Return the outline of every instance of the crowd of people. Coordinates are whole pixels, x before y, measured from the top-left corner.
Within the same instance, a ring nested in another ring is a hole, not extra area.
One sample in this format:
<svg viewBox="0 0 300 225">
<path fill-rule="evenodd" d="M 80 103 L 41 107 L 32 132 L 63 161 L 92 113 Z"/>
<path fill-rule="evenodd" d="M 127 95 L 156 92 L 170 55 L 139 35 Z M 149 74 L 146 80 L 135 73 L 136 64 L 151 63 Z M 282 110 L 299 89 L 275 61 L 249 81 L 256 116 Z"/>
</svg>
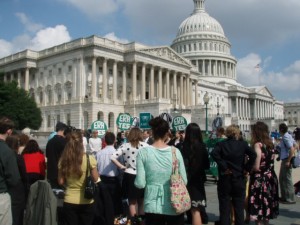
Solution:
<svg viewBox="0 0 300 225">
<path fill-rule="evenodd" d="M 46 181 L 54 192 L 61 189 L 63 201 L 60 212 L 57 216 L 59 224 L 73 225 L 120 224 L 161 225 L 182 225 L 186 223 L 194 225 L 208 224 L 208 217 L 206 212 L 207 200 L 205 188 L 206 176 L 212 160 L 217 164 L 217 194 L 219 202 L 219 219 L 215 224 L 228 225 L 232 224 L 240 225 L 254 221 L 258 225 L 268 225 L 271 219 L 275 219 L 279 214 L 279 204 L 295 204 L 295 197 L 292 174 L 291 160 L 299 145 L 288 132 L 286 124 L 280 124 L 279 129 L 282 138 L 273 144 L 268 127 L 264 122 L 259 121 L 251 126 L 251 140 L 247 142 L 243 137 L 238 126 L 232 125 L 225 128 L 218 127 L 216 133 L 216 141 L 204 140 L 203 132 L 196 123 L 189 123 L 184 131 L 172 132 L 167 121 L 160 117 L 155 117 L 149 123 L 151 130 L 144 130 L 134 127 L 127 131 L 121 131 L 116 135 L 108 130 L 101 139 L 97 130 L 93 130 L 89 138 L 83 130 L 72 129 L 62 122 L 57 122 L 55 133 L 49 139 L 44 153 L 40 148 L 37 141 L 24 134 L 14 133 L 14 123 L 8 118 L 0 118 L 0 224 L 10 225 L 37 224 L 47 224 L 42 222 L 45 216 L 26 216 L 28 198 L 32 199 L 33 192 L 42 191 L 31 187 L 39 181 Z M 173 151 L 178 161 L 178 170 L 187 188 L 191 201 L 191 209 L 185 213 L 177 214 L 171 203 L 170 178 L 173 166 L 172 153 Z M 85 189 L 87 175 L 91 177 L 97 189 L 93 198 L 86 198 Z M 281 160 L 279 180 L 273 168 L 277 154 Z"/>
</svg>

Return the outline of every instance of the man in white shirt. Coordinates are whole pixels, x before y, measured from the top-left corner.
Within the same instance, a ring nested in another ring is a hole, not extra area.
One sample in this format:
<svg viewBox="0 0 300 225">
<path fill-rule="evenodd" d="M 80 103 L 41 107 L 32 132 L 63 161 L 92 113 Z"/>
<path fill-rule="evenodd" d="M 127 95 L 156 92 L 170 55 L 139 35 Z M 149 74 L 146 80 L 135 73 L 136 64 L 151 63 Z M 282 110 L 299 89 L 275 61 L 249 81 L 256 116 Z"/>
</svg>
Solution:
<svg viewBox="0 0 300 225">
<path fill-rule="evenodd" d="M 102 142 L 101 138 L 98 137 L 98 132 L 97 130 L 93 130 L 92 132 L 92 136 L 89 140 L 89 142 L 90 152 L 95 156 L 96 156 L 98 151 L 100 151 L 102 147 Z"/>
<path fill-rule="evenodd" d="M 104 139 L 107 145 L 107 146 L 97 153 L 97 166 L 99 174 L 101 179 L 102 185 L 104 185 L 109 191 L 111 198 L 112 202 L 114 202 L 114 215 L 116 216 L 121 214 L 122 212 L 122 207 L 121 188 L 120 183 L 118 178 L 119 172 L 117 166 L 111 161 L 111 157 L 112 155 L 116 150 L 114 147 L 115 141 L 116 139 L 114 133 L 108 131 L 105 135 Z"/>
</svg>

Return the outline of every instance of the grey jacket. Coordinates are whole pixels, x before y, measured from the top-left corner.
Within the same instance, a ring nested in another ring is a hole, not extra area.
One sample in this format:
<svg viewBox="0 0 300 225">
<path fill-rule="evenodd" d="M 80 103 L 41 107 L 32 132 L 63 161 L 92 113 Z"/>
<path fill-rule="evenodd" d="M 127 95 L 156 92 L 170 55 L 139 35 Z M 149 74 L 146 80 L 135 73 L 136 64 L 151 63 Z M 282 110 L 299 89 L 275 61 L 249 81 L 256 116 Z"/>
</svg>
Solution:
<svg viewBox="0 0 300 225">
<path fill-rule="evenodd" d="M 44 180 L 40 180 L 31 185 L 27 203 L 25 216 L 24 221 L 24 225 L 57 225 L 56 217 L 57 207 L 57 200 L 52 190 L 50 184 Z"/>
</svg>

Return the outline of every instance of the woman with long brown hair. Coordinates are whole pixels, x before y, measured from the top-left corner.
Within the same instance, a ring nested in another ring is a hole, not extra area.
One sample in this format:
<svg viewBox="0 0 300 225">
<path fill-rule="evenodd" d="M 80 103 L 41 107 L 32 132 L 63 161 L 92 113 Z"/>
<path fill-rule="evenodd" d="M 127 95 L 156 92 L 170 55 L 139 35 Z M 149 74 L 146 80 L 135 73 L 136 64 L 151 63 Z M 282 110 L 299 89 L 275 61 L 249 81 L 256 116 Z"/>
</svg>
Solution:
<svg viewBox="0 0 300 225">
<path fill-rule="evenodd" d="M 276 218 L 279 213 L 278 181 L 276 174 L 274 170 L 274 165 L 275 153 L 274 146 L 272 140 L 269 136 L 269 131 L 268 126 L 264 123 L 259 121 L 252 125 L 251 130 L 252 134 L 251 145 L 255 149 L 257 156 L 252 172 L 250 175 L 249 198 L 248 208 L 250 216 L 250 220 L 254 220 L 257 225 L 268 225 L 270 219 Z"/>
<path fill-rule="evenodd" d="M 92 225 L 94 217 L 94 212 L 93 199 L 88 199 L 84 198 L 85 181 L 86 177 L 87 165 L 87 156 L 84 152 L 83 142 L 82 139 L 82 135 L 80 131 L 74 131 L 68 135 L 67 139 L 67 143 L 60 159 L 58 167 L 59 167 L 58 182 L 61 185 L 65 185 L 66 190 L 65 191 L 64 203 L 63 207 L 65 219 L 67 225 Z M 90 172 L 93 178 L 94 182 L 98 181 L 99 175 L 96 167 L 97 163 L 94 157 L 90 155 L 89 158 L 91 171 Z"/>
<path fill-rule="evenodd" d="M 127 135 L 128 142 L 120 146 L 117 150 L 112 156 L 111 159 L 120 169 L 124 170 L 123 182 L 122 185 L 124 197 L 128 198 L 129 204 L 129 209 L 130 217 L 134 217 L 136 215 L 144 215 L 143 206 L 143 190 L 135 187 L 134 183 L 136 175 L 136 157 L 140 149 L 149 145 L 142 141 L 142 131 L 138 128 L 132 128 L 129 132 L 128 137 Z M 124 165 L 123 165 L 118 161 L 123 161 Z M 136 208 L 138 205 L 138 213 Z"/>
</svg>

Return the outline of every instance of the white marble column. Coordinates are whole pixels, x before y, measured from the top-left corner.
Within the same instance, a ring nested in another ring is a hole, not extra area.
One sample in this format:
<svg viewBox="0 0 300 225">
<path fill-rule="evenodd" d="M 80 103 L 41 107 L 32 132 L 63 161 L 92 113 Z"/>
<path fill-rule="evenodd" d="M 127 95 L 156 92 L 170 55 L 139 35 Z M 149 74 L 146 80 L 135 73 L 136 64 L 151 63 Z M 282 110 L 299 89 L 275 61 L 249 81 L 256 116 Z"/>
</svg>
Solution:
<svg viewBox="0 0 300 225">
<path fill-rule="evenodd" d="M 96 70 L 96 62 L 97 58 L 95 57 L 93 57 L 92 60 L 92 74 L 91 89 L 91 94 L 92 98 L 95 98 L 96 96 L 96 87 L 97 83 Z"/>
<path fill-rule="evenodd" d="M 137 95 L 136 97 L 137 91 L 136 92 L 137 88 L 137 63 L 134 61 L 132 65 L 132 99 L 135 100 L 136 100 L 136 99 Z"/>
<path fill-rule="evenodd" d="M 151 65 L 150 74 L 150 99 L 153 99 L 154 97 L 154 65 Z"/>
<path fill-rule="evenodd" d="M 158 94 L 158 98 L 162 98 L 162 69 L 160 66 L 158 74 L 159 78 L 159 85 Z"/>
<path fill-rule="evenodd" d="M 212 75 L 211 68 L 211 60 L 209 60 L 208 65 L 208 73 L 210 77 Z"/>
<path fill-rule="evenodd" d="M 29 68 L 26 68 L 25 71 L 25 86 L 24 88 L 27 92 L 29 89 Z"/>
<path fill-rule="evenodd" d="M 22 71 L 18 70 L 18 75 L 17 80 L 19 89 L 21 86 L 21 72 Z M 3 77 L 6 78 L 6 76 Z M 37 78 L 37 80 L 38 80 L 38 79 Z"/>
<path fill-rule="evenodd" d="M 198 83 L 196 79 L 195 81 L 195 106 L 199 105 L 198 104 Z"/>
<path fill-rule="evenodd" d="M 166 99 L 170 99 L 170 73 L 169 69 L 167 69 L 166 74 Z"/>
<path fill-rule="evenodd" d="M 178 98 L 177 91 L 177 75 L 176 71 L 174 71 L 173 76 L 173 94 L 172 98 Z M 177 101 L 176 99 L 175 101 Z"/>
<path fill-rule="evenodd" d="M 180 74 L 180 104 L 182 107 L 183 103 L 183 74 Z"/>
<path fill-rule="evenodd" d="M 190 80 L 187 74 L 186 77 L 186 90 L 187 88 L 186 93 L 186 106 L 189 106 L 190 104 L 190 99 L 191 95 L 190 88 Z"/>
<path fill-rule="evenodd" d="M 142 78 L 141 93 L 142 91 L 141 95 L 141 99 L 143 100 L 145 99 L 146 87 L 146 67 L 145 63 L 142 63 Z"/>
<path fill-rule="evenodd" d="M 117 81 L 117 72 L 118 74 L 117 67 L 117 63 L 119 63 L 115 60 L 114 59 L 113 66 L 113 98 L 114 102 L 116 102 L 118 98 L 117 91 L 117 86 L 118 82 Z"/>
<path fill-rule="evenodd" d="M 127 80 L 126 77 L 127 71 L 125 62 L 123 65 L 122 74 L 122 89 L 123 97 L 123 101 L 124 103 L 127 99 L 127 89 L 126 84 L 127 86 L 126 81 Z"/>
<path fill-rule="evenodd" d="M 103 60 L 102 73 L 103 73 L 102 88 L 102 93 L 103 99 L 106 99 L 107 97 L 107 60 L 105 57 Z"/>
<path fill-rule="evenodd" d="M 202 60 L 202 74 L 204 77 L 205 73 L 205 60 Z"/>
<path fill-rule="evenodd" d="M 236 112 L 238 118 L 239 116 L 239 97 L 236 97 Z"/>
</svg>

